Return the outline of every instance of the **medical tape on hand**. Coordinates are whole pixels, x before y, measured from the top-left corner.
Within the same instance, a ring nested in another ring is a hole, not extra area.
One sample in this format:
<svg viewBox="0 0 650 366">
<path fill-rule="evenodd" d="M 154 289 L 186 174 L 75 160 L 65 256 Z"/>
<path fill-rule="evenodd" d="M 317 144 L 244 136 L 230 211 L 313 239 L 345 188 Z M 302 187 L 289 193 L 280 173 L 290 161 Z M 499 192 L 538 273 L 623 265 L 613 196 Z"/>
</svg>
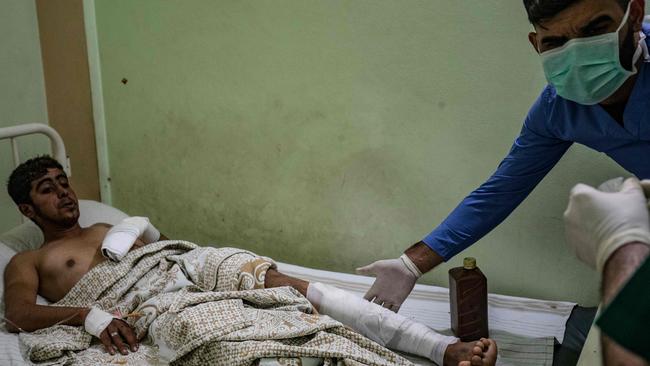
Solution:
<svg viewBox="0 0 650 366">
<path fill-rule="evenodd" d="M 114 318 L 114 316 L 96 307 L 92 307 L 86 318 L 84 322 L 84 327 L 87 332 L 96 337 L 99 338 L 101 333 L 102 333 Z"/>
<path fill-rule="evenodd" d="M 417 278 L 421 277 L 422 273 L 419 269 L 406 254 L 402 254 L 399 258 L 400 258 L 408 270 Z"/>
</svg>

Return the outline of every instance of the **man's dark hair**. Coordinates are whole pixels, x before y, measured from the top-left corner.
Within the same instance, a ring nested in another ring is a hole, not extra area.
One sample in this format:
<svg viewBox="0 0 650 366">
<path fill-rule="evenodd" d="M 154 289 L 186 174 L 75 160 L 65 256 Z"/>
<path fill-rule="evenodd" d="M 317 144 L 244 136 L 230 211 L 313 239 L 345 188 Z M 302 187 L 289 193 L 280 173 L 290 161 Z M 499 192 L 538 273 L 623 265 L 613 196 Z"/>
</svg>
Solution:
<svg viewBox="0 0 650 366">
<path fill-rule="evenodd" d="M 52 169 L 57 168 L 63 171 L 63 168 L 59 162 L 47 155 L 43 155 L 28 160 L 19 165 L 10 175 L 7 185 L 8 193 L 16 204 L 31 204 L 32 202 L 30 195 L 31 187 L 31 183 L 47 174 L 48 169 Z"/>
<path fill-rule="evenodd" d="M 542 22 L 551 18 L 572 5 L 583 0 L 523 0 L 524 5 L 527 12 L 530 23 L 534 25 L 538 25 Z M 631 0 L 615 0 L 624 10 L 630 1 Z"/>
</svg>

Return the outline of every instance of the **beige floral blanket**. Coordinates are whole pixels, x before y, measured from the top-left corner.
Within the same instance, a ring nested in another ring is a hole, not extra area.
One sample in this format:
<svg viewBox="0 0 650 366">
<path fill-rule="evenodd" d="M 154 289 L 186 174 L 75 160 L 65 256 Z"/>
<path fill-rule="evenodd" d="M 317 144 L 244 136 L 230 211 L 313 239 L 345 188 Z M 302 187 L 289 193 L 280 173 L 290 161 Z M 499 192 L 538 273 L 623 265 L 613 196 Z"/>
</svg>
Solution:
<svg viewBox="0 0 650 366">
<path fill-rule="evenodd" d="M 318 315 L 307 300 L 291 287 L 264 289 L 264 279 L 267 269 L 275 266 L 272 260 L 241 249 L 202 247 L 183 241 L 161 241 L 132 251 L 119 263 L 106 261 L 90 270 L 56 306 L 98 306 L 106 311 L 120 315 L 130 314 L 127 321 L 143 339 L 139 350 L 126 356 L 112 356 L 104 352 L 101 344 L 80 327 L 56 326 L 34 332 L 19 334 L 28 358 L 36 364 L 114 365 L 119 364 L 142 365 L 170 364 L 175 365 L 340 365 L 411 365 L 408 361 L 345 327 L 329 317 Z"/>
</svg>

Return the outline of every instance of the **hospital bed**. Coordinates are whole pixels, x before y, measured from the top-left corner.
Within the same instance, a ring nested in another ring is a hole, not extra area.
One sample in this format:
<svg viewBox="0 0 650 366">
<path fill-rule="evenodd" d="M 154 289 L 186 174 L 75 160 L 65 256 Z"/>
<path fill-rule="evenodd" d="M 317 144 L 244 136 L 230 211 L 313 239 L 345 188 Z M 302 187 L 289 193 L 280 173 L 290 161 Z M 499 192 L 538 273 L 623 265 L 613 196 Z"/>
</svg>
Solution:
<svg viewBox="0 0 650 366">
<path fill-rule="evenodd" d="M 497 341 L 500 355 L 497 365 L 562 365 L 557 360 L 558 349 L 565 340 L 576 343 L 579 352 L 593 318 L 582 309 L 581 316 L 577 316 L 576 303 L 540 300 L 491 294 L 488 299 L 490 336 Z M 416 285 L 412 293 L 402 307 L 400 313 L 446 334 L 450 334 L 449 297 L 447 288 L 423 285 Z M 362 296 L 375 279 L 368 277 L 314 269 L 286 263 L 278 263 L 279 270 L 284 273 L 311 281 L 318 281 L 336 286 Z M 63 164 L 65 171 L 70 172 L 70 165 L 66 155 L 64 142 L 56 131 L 44 124 L 25 124 L 0 129 L 0 140 L 8 139 L 11 146 L 14 166 L 20 163 L 17 137 L 33 134 L 44 134 L 49 138 L 53 157 Z M 0 269 L 3 273 L 10 258 L 17 252 L 39 247 L 43 240 L 41 230 L 30 221 L 25 219 L 21 224 L 0 235 Z M 80 199 L 80 226 L 86 227 L 98 222 L 114 224 L 127 216 L 124 212 L 99 202 Z M 0 365 L 29 365 L 17 335 L 8 333 L 2 324 L 0 328 Z M 409 355 L 404 355 L 419 365 L 433 365 L 429 361 Z M 0 315 L 4 315 L 4 300 L 0 306 Z M 47 304 L 45 299 L 38 297 L 38 303 Z M 4 283 L 0 282 L 0 296 L 4 289 Z M 3 181 L 10 172 L 3 172 Z M 555 352 L 557 362 L 552 361 Z"/>
</svg>

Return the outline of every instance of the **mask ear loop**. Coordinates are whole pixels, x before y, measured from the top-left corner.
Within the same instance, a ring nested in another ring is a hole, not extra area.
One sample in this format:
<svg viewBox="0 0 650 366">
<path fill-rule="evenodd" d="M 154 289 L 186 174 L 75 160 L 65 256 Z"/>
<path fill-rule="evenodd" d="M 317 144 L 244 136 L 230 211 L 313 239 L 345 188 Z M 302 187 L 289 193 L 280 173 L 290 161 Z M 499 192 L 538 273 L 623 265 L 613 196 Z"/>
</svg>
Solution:
<svg viewBox="0 0 650 366">
<path fill-rule="evenodd" d="M 639 46 L 635 52 L 634 59 L 638 60 L 639 55 L 636 54 L 640 52 L 643 56 L 643 62 L 645 63 L 649 63 L 650 61 L 650 52 L 649 52 L 647 44 L 645 40 L 647 38 L 644 32 L 640 30 L 639 35 L 640 37 L 639 42 L 640 48 Z"/>
<path fill-rule="evenodd" d="M 626 11 L 623 18 L 616 31 L 616 33 L 618 33 L 626 23 L 629 17 L 631 6 L 631 5 L 634 0 L 631 0 L 628 4 Z"/>
<path fill-rule="evenodd" d="M 650 57 L 647 45 L 645 41 L 646 35 L 641 30 L 639 33 L 640 37 L 637 47 L 633 56 L 632 63 L 632 74 L 636 74 L 638 71 L 636 65 L 636 63 L 641 55 L 643 53 L 645 63 L 650 62 Z M 616 31 L 617 35 L 622 28 L 626 23 L 630 15 L 631 5 L 634 0 L 630 0 L 623 18 Z"/>
<path fill-rule="evenodd" d="M 633 68 L 636 73 L 636 62 L 639 58 L 642 53 L 643 55 L 643 61 L 646 63 L 650 62 L 650 53 L 647 45 L 645 41 L 646 37 L 645 33 L 643 31 L 639 31 L 640 38 L 637 47 L 633 56 Z M 628 20 L 631 8 L 631 4 L 636 0 L 630 0 L 625 13 L 623 19 L 616 32 L 618 33 L 622 28 L 623 26 Z M 650 15 L 644 17 L 644 19 L 650 22 Z"/>
</svg>

